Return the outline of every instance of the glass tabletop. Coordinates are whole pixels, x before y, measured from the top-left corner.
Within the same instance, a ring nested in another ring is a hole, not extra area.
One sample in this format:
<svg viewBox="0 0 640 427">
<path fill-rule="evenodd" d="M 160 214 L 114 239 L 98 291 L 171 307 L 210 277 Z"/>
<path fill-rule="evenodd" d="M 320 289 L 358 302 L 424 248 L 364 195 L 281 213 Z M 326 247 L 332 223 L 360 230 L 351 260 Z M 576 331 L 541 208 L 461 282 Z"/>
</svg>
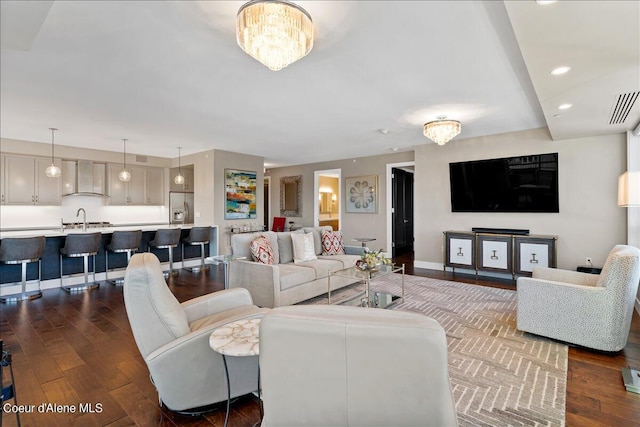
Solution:
<svg viewBox="0 0 640 427">
<path fill-rule="evenodd" d="M 382 265 L 370 270 L 362 270 L 354 266 L 349 268 L 344 269 L 329 273 L 333 276 L 337 276 L 358 279 L 364 280 L 367 279 L 373 279 L 397 272 L 402 272 L 403 268 L 402 266 L 388 265 Z"/>
</svg>

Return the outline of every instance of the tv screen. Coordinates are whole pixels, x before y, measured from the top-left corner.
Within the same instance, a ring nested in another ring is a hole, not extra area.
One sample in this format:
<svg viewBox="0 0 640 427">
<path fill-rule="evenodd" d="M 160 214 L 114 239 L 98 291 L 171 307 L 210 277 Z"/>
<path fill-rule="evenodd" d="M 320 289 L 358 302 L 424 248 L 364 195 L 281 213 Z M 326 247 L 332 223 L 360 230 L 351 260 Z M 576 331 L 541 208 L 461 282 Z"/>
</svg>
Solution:
<svg viewBox="0 0 640 427">
<path fill-rule="evenodd" d="M 559 212 L 558 185 L 558 153 L 548 153 L 506 158 L 450 163 L 451 204 L 453 212 L 536 212 L 555 213 Z"/>
</svg>

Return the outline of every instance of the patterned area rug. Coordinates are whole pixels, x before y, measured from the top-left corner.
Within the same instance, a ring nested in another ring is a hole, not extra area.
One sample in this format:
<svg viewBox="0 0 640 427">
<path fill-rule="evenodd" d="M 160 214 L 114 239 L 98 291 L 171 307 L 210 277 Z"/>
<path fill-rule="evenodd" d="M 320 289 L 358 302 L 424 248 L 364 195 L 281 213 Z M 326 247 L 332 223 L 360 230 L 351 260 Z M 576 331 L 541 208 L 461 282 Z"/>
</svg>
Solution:
<svg viewBox="0 0 640 427">
<path fill-rule="evenodd" d="M 422 313 L 437 320 L 446 331 L 449 353 L 449 372 L 460 426 L 563 426 L 565 422 L 565 410 L 568 349 L 566 345 L 524 333 L 516 329 L 516 292 L 513 291 L 405 275 L 405 301 L 392 306 L 393 309 Z M 372 283 L 372 290 L 400 293 L 401 275 L 394 274 Z M 332 301 L 338 301 L 362 290 L 362 284 L 332 293 Z M 327 304 L 327 295 L 303 302 L 303 304 Z"/>
</svg>

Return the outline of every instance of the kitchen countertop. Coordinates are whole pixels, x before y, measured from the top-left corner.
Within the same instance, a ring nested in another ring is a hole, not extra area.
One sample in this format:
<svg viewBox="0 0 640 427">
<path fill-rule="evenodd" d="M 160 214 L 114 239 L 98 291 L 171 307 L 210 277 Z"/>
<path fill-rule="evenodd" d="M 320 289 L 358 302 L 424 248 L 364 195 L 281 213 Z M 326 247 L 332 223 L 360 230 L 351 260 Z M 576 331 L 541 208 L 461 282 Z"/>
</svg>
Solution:
<svg viewBox="0 0 640 427">
<path fill-rule="evenodd" d="M 88 233 L 92 233 L 99 232 L 103 234 L 109 234 L 115 231 L 132 231 L 136 230 L 149 231 L 154 231 L 160 228 L 170 228 L 189 229 L 195 226 L 194 224 L 181 224 L 158 223 L 154 224 L 131 224 L 113 225 L 109 227 L 87 228 L 87 232 L 83 232 L 81 228 L 77 229 L 66 229 L 61 232 L 60 227 L 40 228 L 41 229 L 34 228 L 12 229 L 0 230 L 0 239 L 11 237 L 34 237 L 38 236 L 53 237 L 61 237 L 69 234 Z"/>
</svg>

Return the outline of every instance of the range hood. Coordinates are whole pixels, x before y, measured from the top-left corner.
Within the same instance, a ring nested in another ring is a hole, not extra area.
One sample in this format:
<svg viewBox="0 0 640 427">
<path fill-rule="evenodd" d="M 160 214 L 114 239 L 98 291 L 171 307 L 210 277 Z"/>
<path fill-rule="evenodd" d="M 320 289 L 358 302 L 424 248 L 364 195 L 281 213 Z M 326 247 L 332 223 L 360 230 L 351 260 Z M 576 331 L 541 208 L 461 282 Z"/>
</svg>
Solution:
<svg viewBox="0 0 640 427">
<path fill-rule="evenodd" d="M 62 183 L 63 187 L 62 192 L 62 196 L 83 196 L 108 197 L 106 190 L 106 164 L 89 161 L 77 160 L 63 160 L 62 165 Z"/>
</svg>

